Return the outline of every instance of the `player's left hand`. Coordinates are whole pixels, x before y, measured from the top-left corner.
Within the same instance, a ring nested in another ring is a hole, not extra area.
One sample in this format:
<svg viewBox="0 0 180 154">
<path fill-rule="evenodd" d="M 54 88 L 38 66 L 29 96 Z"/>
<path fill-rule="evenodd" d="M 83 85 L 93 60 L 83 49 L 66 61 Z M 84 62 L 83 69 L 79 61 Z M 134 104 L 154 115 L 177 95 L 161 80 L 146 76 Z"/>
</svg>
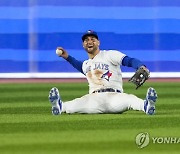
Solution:
<svg viewBox="0 0 180 154">
<path fill-rule="evenodd" d="M 136 85 L 136 89 L 137 89 L 144 84 L 145 81 L 148 80 L 149 76 L 150 78 L 150 73 L 148 69 L 144 66 L 141 66 L 129 80 L 129 82 L 131 82 L 135 84 Z"/>
</svg>

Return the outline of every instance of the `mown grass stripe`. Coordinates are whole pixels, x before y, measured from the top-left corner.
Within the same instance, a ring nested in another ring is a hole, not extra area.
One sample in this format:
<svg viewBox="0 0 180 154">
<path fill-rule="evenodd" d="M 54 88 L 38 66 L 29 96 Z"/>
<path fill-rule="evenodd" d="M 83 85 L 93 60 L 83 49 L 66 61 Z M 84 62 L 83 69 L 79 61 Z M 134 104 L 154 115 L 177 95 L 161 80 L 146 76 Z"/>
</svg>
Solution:
<svg viewBox="0 0 180 154">
<path fill-rule="evenodd" d="M 60 116 L 51 116 L 51 106 L 48 100 L 48 94 L 50 89 L 55 86 L 59 88 L 64 101 L 70 100 L 88 93 L 88 88 L 87 83 L 49 83 L 7 84 L 0 84 L 0 143 L 0 153 L 4 153 L 8 154 L 15 153 L 36 153 L 40 154 L 51 153 L 76 153 L 80 154 L 87 153 L 91 154 L 98 153 L 141 153 L 139 152 L 148 153 L 179 153 L 180 149 L 178 144 L 166 144 L 159 145 L 150 143 L 145 149 L 138 149 L 135 143 L 135 138 L 138 133 L 143 132 L 147 132 L 152 136 L 180 136 L 180 98 L 179 91 L 180 83 L 164 83 L 147 82 L 139 89 L 136 91 L 134 85 L 126 82 L 124 85 L 125 92 L 134 94 L 141 98 L 145 98 L 147 88 L 150 86 L 154 87 L 157 91 L 159 96 L 156 107 L 156 115 L 152 116 L 146 116 L 143 112 L 135 111 L 128 111 L 122 114 L 75 114 L 71 115 L 67 114 L 63 114 Z"/>
</svg>

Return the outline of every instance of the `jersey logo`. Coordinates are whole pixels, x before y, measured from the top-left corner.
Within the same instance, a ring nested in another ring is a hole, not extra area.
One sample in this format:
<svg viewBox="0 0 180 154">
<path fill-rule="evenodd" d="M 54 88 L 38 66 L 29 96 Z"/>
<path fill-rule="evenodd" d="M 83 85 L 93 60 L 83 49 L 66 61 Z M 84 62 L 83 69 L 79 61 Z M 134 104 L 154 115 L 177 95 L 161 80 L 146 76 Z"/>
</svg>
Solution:
<svg viewBox="0 0 180 154">
<path fill-rule="evenodd" d="M 104 79 L 106 79 L 108 82 L 111 76 L 112 76 L 112 72 L 111 74 L 108 70 L 107 72 L 103 74 L 101 78 Z"/>
</svg>

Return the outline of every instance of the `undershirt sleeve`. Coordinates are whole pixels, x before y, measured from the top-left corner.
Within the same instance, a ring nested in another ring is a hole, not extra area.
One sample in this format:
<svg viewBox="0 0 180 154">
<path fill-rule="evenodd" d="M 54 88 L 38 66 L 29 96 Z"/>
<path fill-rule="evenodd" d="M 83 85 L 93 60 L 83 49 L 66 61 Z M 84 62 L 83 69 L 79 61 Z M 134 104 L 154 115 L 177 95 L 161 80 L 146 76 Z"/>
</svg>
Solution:
<svg viewBox="0 0 180 154">
<path fill-rule="evenodd" d="M 135 69 L 137 69 L 142 66 L 145 66 L 141 61 L 135 58 L 131 58 L 127 56 L 125 56 L 122 61 L 122 65 L 124 66 L 131 67 Z"/>
<path fill-rule="evenodd" d="M 73 57 L 69 55 L 67 59 L 66 60 L 75 68 L 80 72 L 84 74 L 82 68 L 82 66 L 83 62 L 77 60 Z"/>
</svg>

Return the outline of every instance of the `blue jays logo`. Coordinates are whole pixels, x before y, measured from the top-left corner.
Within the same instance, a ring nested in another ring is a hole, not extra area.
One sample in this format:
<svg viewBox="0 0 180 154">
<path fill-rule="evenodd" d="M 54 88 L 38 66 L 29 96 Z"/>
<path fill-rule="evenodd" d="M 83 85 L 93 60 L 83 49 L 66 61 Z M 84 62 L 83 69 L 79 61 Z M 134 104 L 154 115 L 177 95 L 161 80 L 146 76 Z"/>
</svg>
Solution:
<svg viewBox="0 0 180 154">
<path fill-rule="evenodd" d="M 113 74 L 109 72 L 109 69 L 107 72 L 103 74 L 101 78 L 106 79 L 108 82 L 109 80 L 112 75 Z"/>
</svg>

